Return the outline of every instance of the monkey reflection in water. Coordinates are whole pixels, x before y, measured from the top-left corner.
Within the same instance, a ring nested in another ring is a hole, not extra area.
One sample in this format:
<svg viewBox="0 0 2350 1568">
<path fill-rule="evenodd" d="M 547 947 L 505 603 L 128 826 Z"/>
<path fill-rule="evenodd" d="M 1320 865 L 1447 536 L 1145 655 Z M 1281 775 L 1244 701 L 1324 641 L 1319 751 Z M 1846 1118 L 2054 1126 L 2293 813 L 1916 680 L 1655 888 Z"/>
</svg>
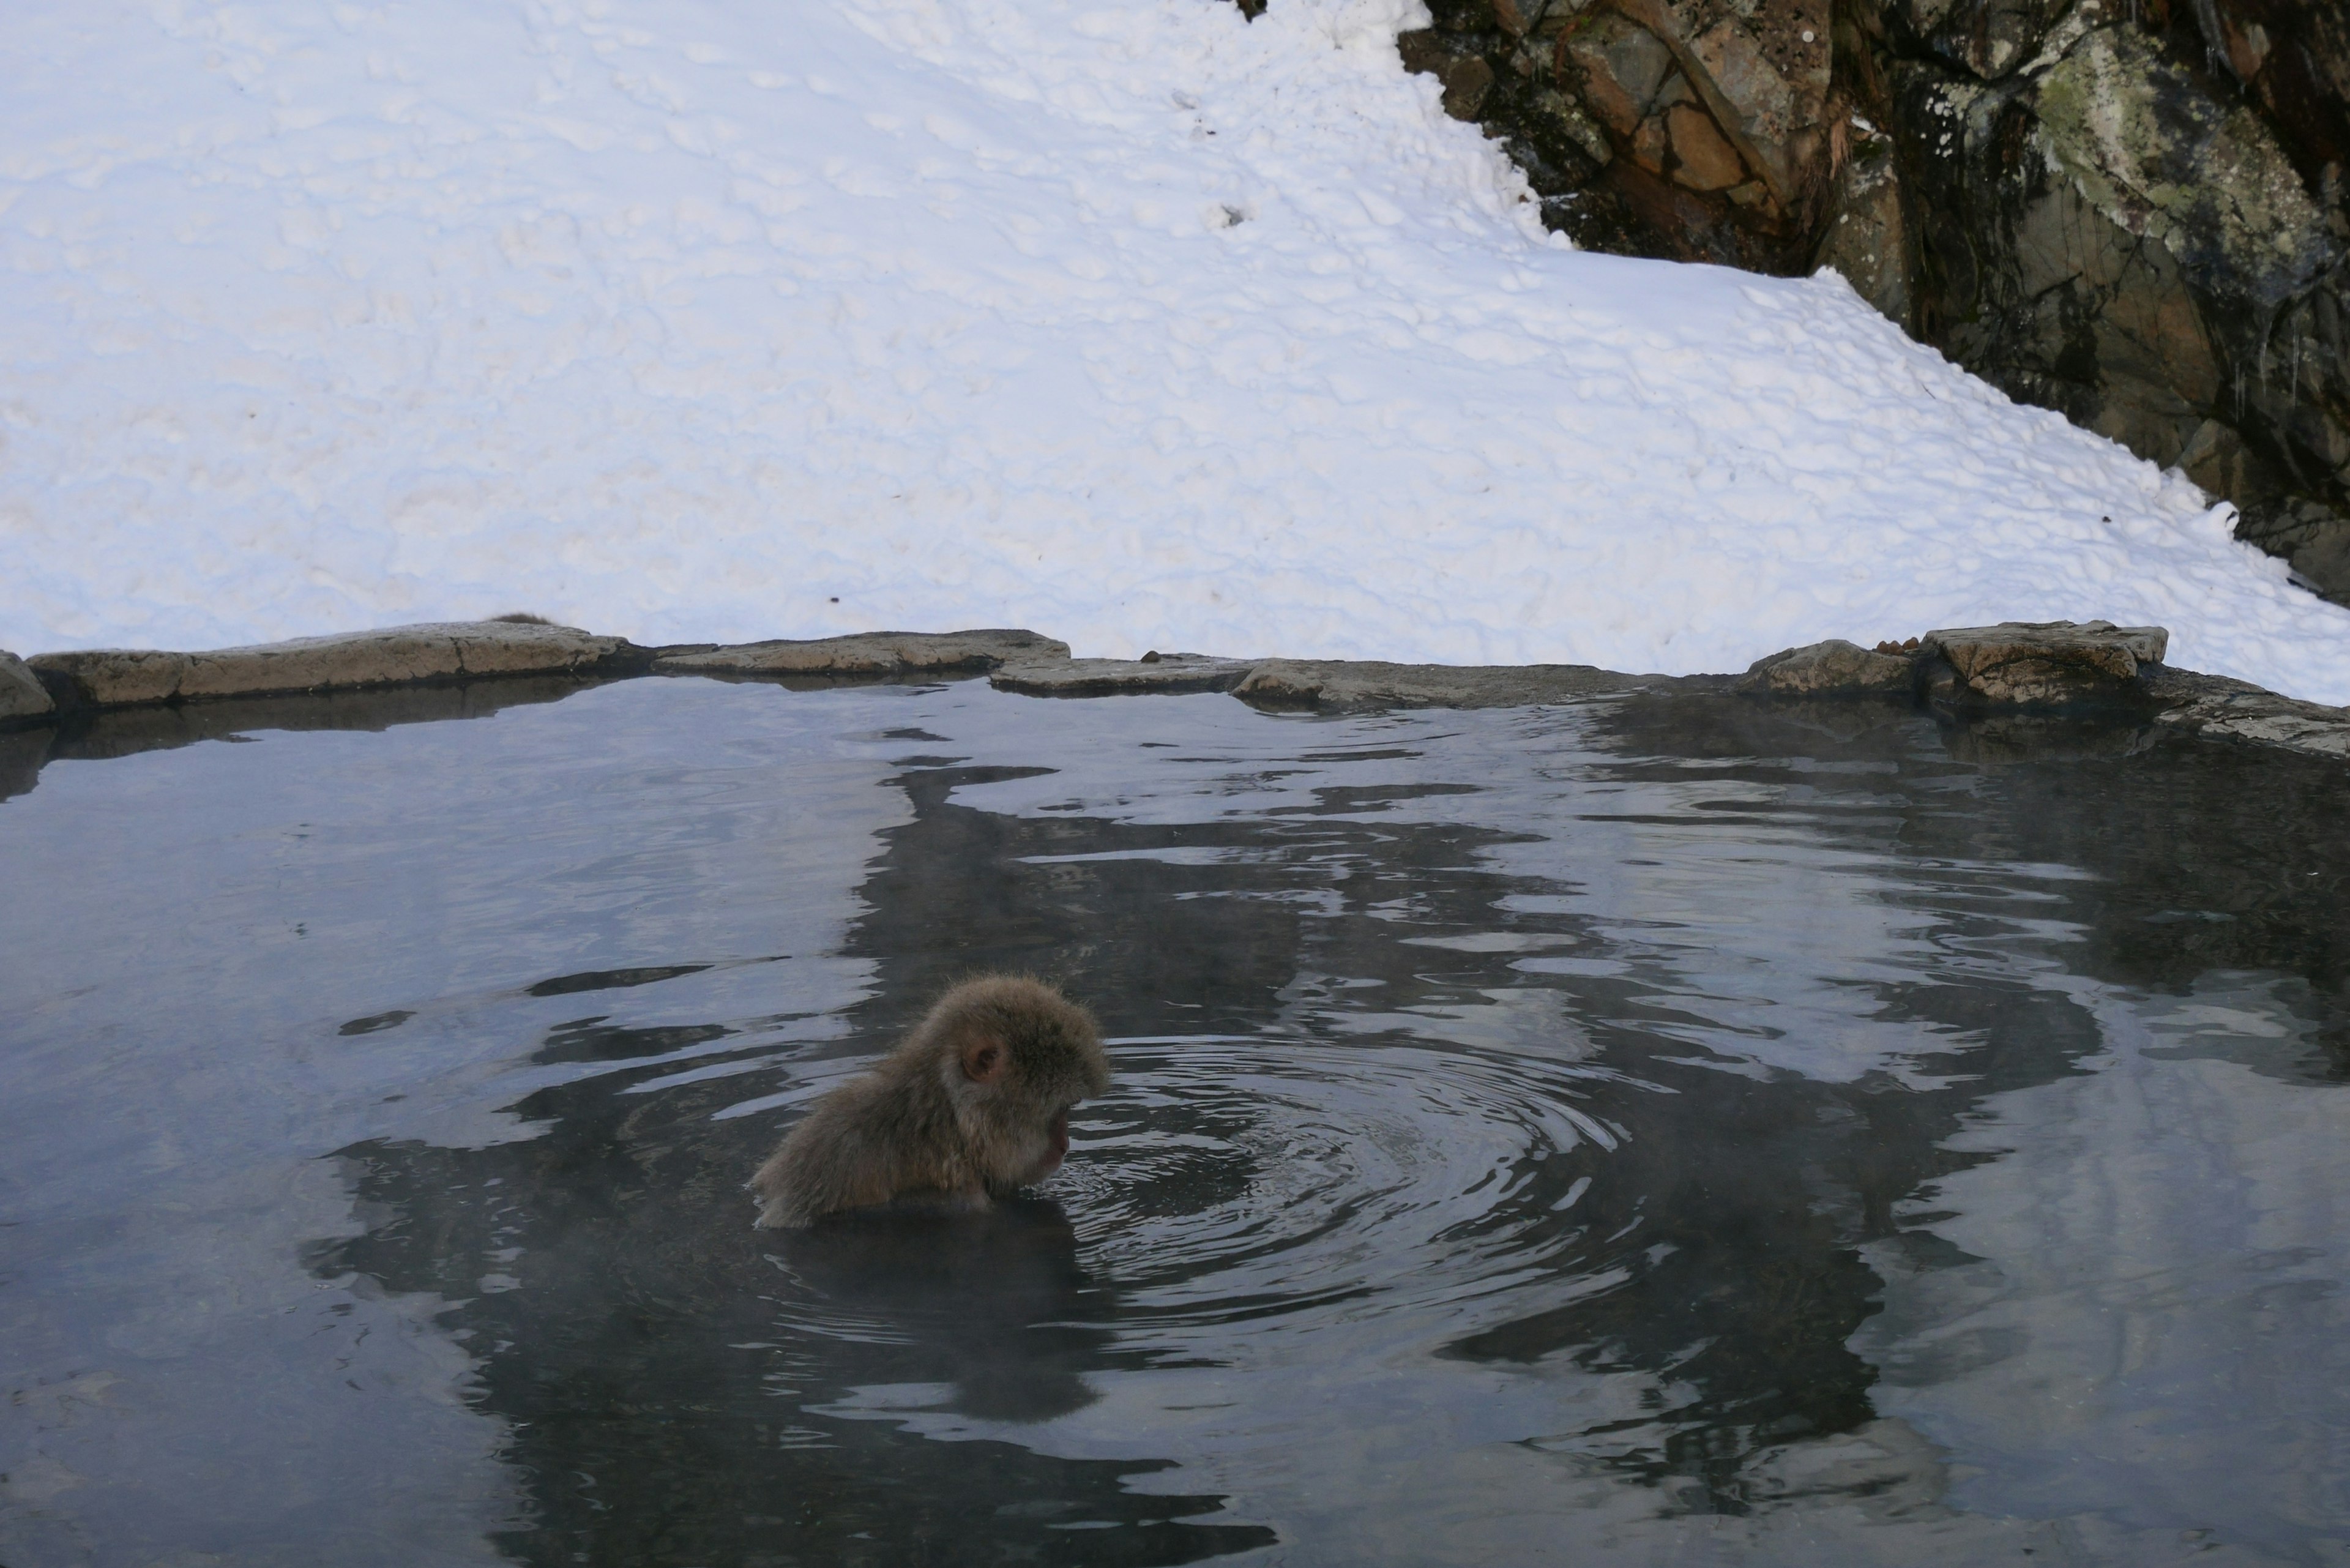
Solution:
<svg viewBox="0 0 2350 1568">
<path fill-rule="evenodd" d="M 1089 1276 L 1078 1258 L 1076 1233 L 1056 1203 L 1023 1195 L 974 1213 L 890 1205 L 848 1212 L 779 1235 L 771 1262 L 783 1267 L 788 1284 L 769 1296 L 782 1314 L 766 1327 L 812 1335 L 825 1343 L 832 1385 L 840 1389 L 929 1384 L 952 1389 L 936 1407 L 983 1419 L 1029 1424 L 1080 1409 L 1097 1398 L 1084 1374 L 1103 1365 L 1117 1306 L 1115 1288 Z"/>
<path fill-rule="evenodd" d="M 753 1179 L 762 1225 L 795 1232 L 779 1261 L 819 1300 L 890 1323 L 908 1347 L 951 1350 L 950 1366 L 936 1367 L 960 1388 L 959 1408 L 980 1417 L 1034 1421 L 1081 1407 L 1093 1397 L 1078 1374 L 1103 1337 L 1075 1324 L 1087 1286 L 1068 1221 L 1051 1201 L 1015 1196 L 1058 1168 L 1069 1147 L 1068 1109 L 1108 1086 L 1107 1060 L 1090 1014 L 1043 983 L 1021 977 L 988 976 L 954 986 L 877 1068 L 821 1098 Z"/>
<path fill-rule="evenodd" d="M 1068 1109 L 1108 1086 L 1107 1061 L 1095 1023 L 1086 1011 L 1035 979 L 995 974 L 966 981 L 948 991 L 905 1040 L 872 1070 L 822 1097 L 753 1178 L 763 1227 L 800 1227 L 828 1214 L 889 1203 L 951 1210 L 982 1210 L 1050 1175 L 1068 1151 Z"/>
</svg>

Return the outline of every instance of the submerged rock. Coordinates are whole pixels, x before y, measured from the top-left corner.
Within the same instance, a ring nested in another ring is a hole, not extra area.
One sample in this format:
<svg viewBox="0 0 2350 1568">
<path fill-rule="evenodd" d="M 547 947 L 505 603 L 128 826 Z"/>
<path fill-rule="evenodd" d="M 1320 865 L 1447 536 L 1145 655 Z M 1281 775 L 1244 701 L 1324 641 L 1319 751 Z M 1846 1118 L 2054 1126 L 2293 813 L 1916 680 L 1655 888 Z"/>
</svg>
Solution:
<svg viewBox="0 0 2350 1568">
<path fill-rule="evenodd" d="M 1864 695 L 1908 695 L 1914 685 L 1915 660 L 1864 649 L 1842 639 L 1830 640 L 1781 651 L 1755 662 L 1739 682 L 1740 691 L 1785 696 Z"/>
<path fill-rule="evenodd" d="M 0 649 L 0 724 L 41 718 L 54 711 L 54 701 L 35 673 L 16 655 Z"/>
<path fill-rule="evenodd" d="M 2140 675 L 2160 663 L 2167 649 L 2168 630 L 2155 627 L 2119 628 L 2103 620 L 2091 622 L 2005 623 L 1989 627 L 1932 630 L 1921 639 L 1919 658 L 1942 666 L 1944 690 L 1937 690 L 1929 674 L 1929 693 L 1958 704 L 2052 706 L 2110 701 L 2144 693 Z"/>
<path fill-rule="evenodd" d="M 137 649 L 99 649 L 38 655 L 28 662 L 48 685 L 62 690 L 68 706 L 99 707 L 283 692 L 322 691 L 436 680 L 459 680 L 490 677 L 598 672 L 627 649 L 626 640 L 563 627 L 505 622 L 457 622 L 423 624 L 201 652 Z"/>
<path fill-rule="evenodd" d="M 1010 662 L 1032 663 L 1068 659 L 1068 645 L 1024 629 L 987 628 L 945 633 L 880 632 L 816 639 L 781 639 L 660 655 L 651 665 L 655 673 L 720 675 L 884 675 L 931 672 L 986 672 Z"/>
</svg>

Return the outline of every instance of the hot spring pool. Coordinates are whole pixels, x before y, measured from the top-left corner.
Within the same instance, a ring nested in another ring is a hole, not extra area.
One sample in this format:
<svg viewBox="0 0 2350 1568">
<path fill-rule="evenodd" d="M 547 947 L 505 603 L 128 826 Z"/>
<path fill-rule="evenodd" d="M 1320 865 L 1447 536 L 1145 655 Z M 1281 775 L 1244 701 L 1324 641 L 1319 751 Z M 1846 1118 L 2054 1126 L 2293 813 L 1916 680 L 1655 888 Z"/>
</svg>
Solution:
<svg viewBox="0 0 2350 1568">
<path fill-rule="evenodd" d="M 1042 701 L 964 684 L 820 688 L 642 680 L 451 722 L 243 736 L 117 756 L 70 744 L 0 811 L 0 1563 L 775 1564 L 2350 1563 L 2350 772 L 2082 728 L 1948 732 L 1912 714 L 1653 698 L 1541 710 L 1280 718 L 1216 696 Z M 951 978 L 993 967 L 1055 976 L 1101 1015 L 1118 1083 L 1079 1112 L 1070 1164 L 1035 1196 L 981 1218 L 867 1220 L 795 1235 L 754 1231 L 743 1182 L 800 1104 L 885 1048 Z"/>
</svg>

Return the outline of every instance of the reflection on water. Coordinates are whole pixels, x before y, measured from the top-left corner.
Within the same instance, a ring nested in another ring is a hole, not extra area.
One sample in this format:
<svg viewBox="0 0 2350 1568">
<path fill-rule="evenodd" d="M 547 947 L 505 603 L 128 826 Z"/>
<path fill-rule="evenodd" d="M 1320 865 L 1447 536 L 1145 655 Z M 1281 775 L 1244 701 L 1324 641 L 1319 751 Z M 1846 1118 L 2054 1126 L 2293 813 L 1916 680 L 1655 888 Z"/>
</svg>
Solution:
<svg viewBox="0 0 2350 1568">
<path fill-rule="evenodd" d="M 475 718 L 359 733 L 255 728 L 260 742 L 50 763 L 0 810 L 2 1343 L 11 1347 L 0 1438 L 0 1562 L 718 1563 L 1627 1563 L 2350 1562 L 2350 784 L 2337 769 L 2111 737 L 1948 734 L 1910 715 L 1688 700 L 1332 720 L 1263 716 L 1222 697 L 1038 702 L 964 685 L 806 691 L 690 681 L 614 686 Z M 798 1106 L 880 1051 L 951 977 L 993 966 L 1055 975 L 1101 1013 L 1119 1077 L 1045 1189 L 983 1216 L 846 1216 L 801 1234 L 753 1232 L 743 1179 Z"/>
</svg>

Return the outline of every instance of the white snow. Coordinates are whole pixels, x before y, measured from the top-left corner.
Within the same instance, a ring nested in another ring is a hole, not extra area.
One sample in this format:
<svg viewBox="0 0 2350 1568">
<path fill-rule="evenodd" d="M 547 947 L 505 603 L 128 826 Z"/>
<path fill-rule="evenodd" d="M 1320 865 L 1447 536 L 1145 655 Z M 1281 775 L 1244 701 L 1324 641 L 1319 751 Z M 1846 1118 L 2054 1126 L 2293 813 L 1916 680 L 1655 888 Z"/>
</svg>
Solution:
<svg viewBox="0 0 2350 1568">
<path fill-rule="evenodd" d="M 1792 282 L 1574 253 L 1542 232 L 1507 161 L 1399 65 L 1391 41 L 1418 0 L 1280 0 L 1253 26 L 1223 0 L 390 0 L 374 5 L 16 0 L 0 51 L 0 647 L 205 646 L 523 608 L 648 641 L 1024 624 L 1107 656 L 1165 648 L 1464 662 L 1565 659 L 1632 670 L 1731 670 L 1787 644 L 2012 618 L 2103 618 L 2169 626 L 2174 660 L 2332 702 L 2350 701 L 2350 615 L 2295 588 L 2185 482 L 1991 389 L 1904 338 L 1833 277 Z"/>
</svg>

